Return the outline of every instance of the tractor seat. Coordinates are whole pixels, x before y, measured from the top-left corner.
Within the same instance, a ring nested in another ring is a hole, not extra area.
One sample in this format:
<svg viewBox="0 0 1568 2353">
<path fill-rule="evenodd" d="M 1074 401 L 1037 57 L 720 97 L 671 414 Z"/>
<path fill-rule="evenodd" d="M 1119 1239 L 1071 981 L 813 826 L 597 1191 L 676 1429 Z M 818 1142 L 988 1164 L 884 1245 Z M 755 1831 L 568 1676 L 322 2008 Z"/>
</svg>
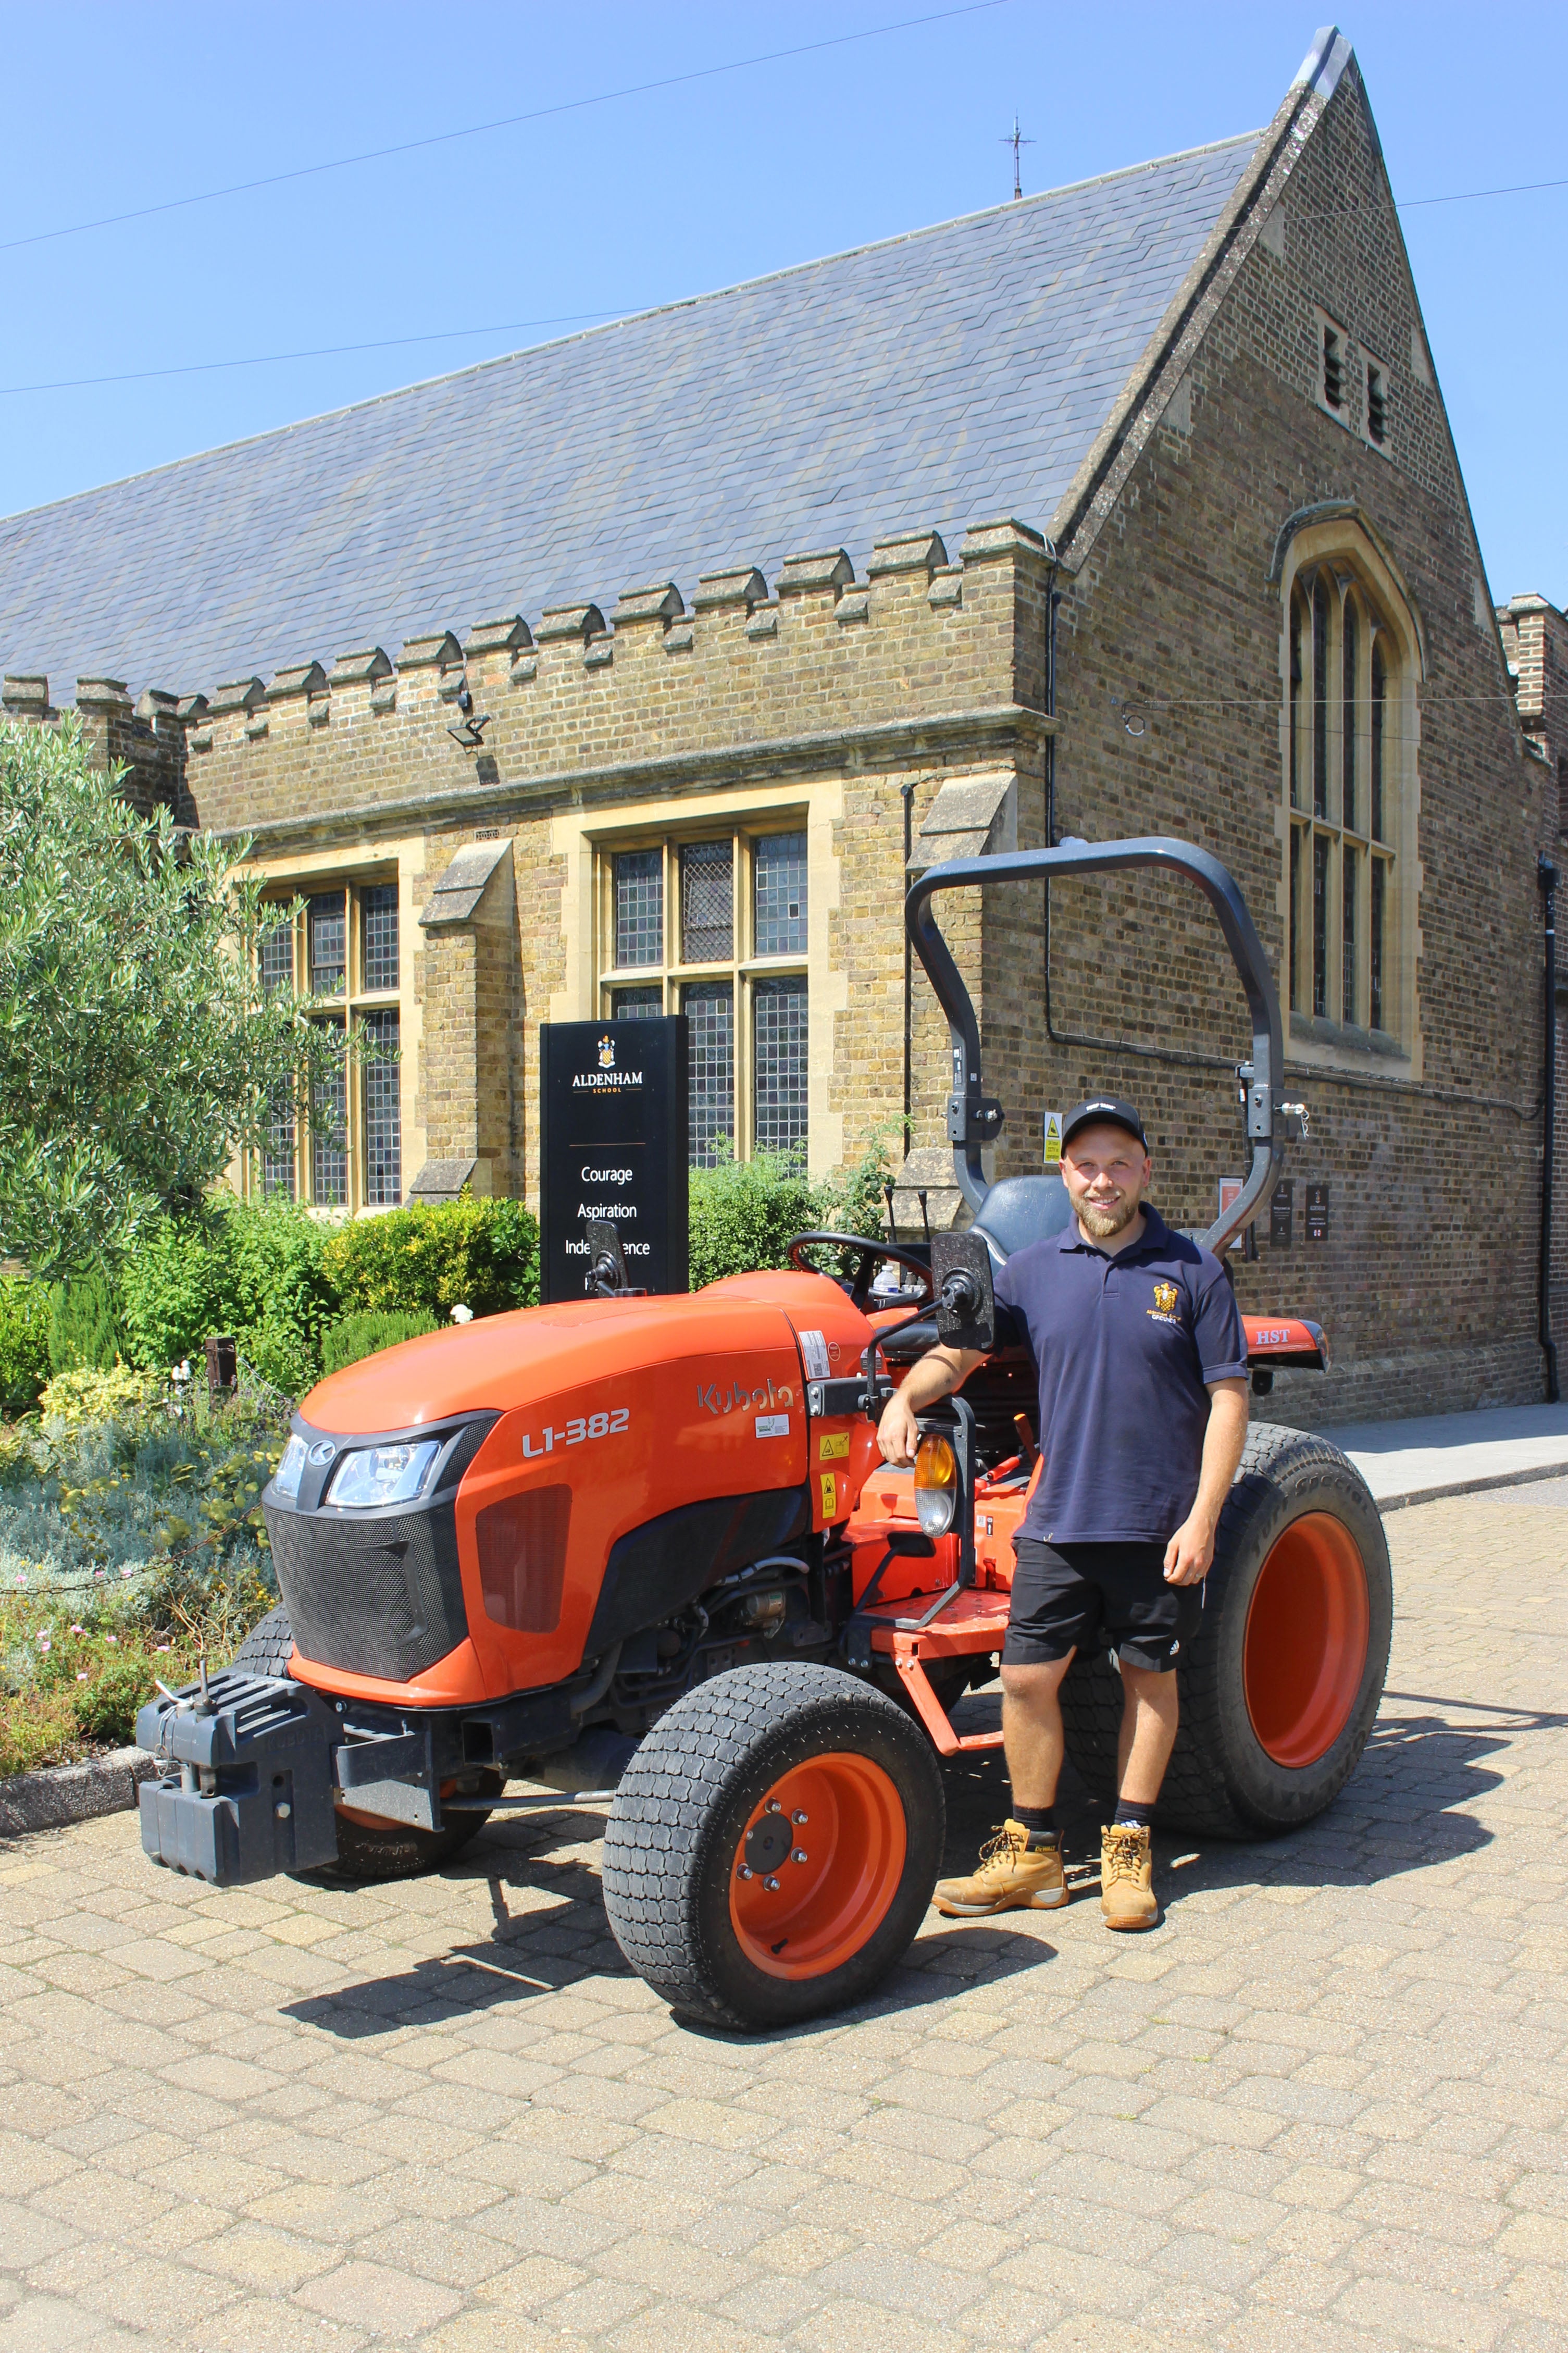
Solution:
<svg viewBox="0 0 1568 2353">
<path fill-rule="evenodd" d="M 999 1266 L 1016 1251 L 1058 1234 L 1068 1224 L 1072 1214 L 1066 1186 L 1060 1176 L 1013 1176 L 991 1186 L 971 1229 L 985 1238 L 994 1262 Z"/>
</svg>

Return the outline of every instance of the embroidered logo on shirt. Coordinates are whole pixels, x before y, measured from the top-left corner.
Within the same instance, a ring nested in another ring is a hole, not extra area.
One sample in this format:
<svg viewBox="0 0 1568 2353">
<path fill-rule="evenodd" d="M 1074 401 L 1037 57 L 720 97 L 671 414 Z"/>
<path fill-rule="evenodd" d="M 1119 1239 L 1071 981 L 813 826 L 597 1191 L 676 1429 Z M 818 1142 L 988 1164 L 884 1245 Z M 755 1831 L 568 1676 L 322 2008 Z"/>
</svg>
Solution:
<svg viewBox="0 0 1568 2353">
<path fill-rule="evenodd" d="M 1176 1312 L 1180 1298 L 1180 1293 L 1177 1284 L 1162 1279 L 1153 1284 L 1154 1305 L 1145 1312 L 1155 1320 L 1179 1325 L 1182 1319 Z"/>
</svg>

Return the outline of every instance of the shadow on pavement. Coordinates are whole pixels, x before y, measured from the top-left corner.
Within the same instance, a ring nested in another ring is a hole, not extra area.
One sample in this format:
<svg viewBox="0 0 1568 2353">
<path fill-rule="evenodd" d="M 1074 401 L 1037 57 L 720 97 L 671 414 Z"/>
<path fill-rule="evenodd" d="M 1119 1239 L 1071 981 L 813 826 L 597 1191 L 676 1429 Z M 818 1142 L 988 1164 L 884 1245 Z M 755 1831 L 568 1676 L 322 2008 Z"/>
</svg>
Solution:
<svg viewBox="0 0 1568 2353">
<path fill-rule="evenodd" d="M 1156 1860 L 1177 1921 L 1183 1895 L 1263 1884 L 1312 1888 L 1366 1886 L 1484 1848 L 1493 1834 L 1467 1809 L 1503 1778 L 1486 1760 L 1524 1737 L 1568 1728 L 1568 1715 L 1391 1691 L 1386 1700 L 1422 1712 L 1382 1716 L 1356 1772 L 1334 1805 L 1314 1821 L 1279 1837 L 1236 1841 L 1160 1831 Z M 607 1932 L 597 1873 L 577 1854 L 557 1861 L 552 1847 L 579 1848 L 598 1831 L 599 1817 L 568 1812 L 492 1823 L 447 1876 L 489 1883 L 493 1932 L 392 1974 L 282 2005 L 283 2014 L 352 2041 L 468 2010 L 484 2010 L 593 1979 L 632 1975 Z M 713 2031 L 726 2041 L 783 2040 L 948 1999 L 960 1986 L 999 1982 L 1057 1957 L 1034 1915 L 1028 1929 L 1001 1920 L 926 1926 L 909 1961 L 868 2000 L 837 2015 L 757 2039 Z M 943 1764 L 947 1814 L 944 1874 L 971 1869 L 980 1844 L 1010 1811 L 1010 1791 L 1000 1749 L 963 1753 Z M 1076 1900 L 1092 1896 L 1098 1883 L 1100 1810 L 1068 1765 L 1058 1805 L 1069 1883 Z M 988 1730 L 998 1719 L 994 1691 L 970 1695 L 956 1713 L 963 1731 Z M 525 1896 L 526 1909 L 512 1910 L 512 1890 Z"/>
</svg>

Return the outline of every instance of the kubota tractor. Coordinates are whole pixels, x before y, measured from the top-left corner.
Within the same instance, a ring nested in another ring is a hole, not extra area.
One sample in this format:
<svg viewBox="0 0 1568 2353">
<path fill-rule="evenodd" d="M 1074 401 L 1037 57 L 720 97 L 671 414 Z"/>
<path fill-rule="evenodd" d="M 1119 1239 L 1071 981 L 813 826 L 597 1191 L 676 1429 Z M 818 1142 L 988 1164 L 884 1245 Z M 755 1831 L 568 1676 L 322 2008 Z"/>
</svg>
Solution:
<svg viewBox="0 0 1568 2353">
<path fill-rule="evenodd" d="M 731 1277 L 692 1295 L 629 1296 L 610 1236 L 596 1262 L 600 1295 L 487 1319 L 395 1347 L 327 1378 L 304 1398 L 264 1505 L 282 1599 L 226 1670 L 142 1710 L 137 1736 L 165 1766 L 140 1794 L 142 1844 L 154 1860 L 222 1885 L 291 1872 L 378 1879 L 422 1871 L 458 1852 L 492 1814 L 577 1802 L 608 1807 L 602 1880 L 610 1924 L 626 1957 L 680 2013 L 750 2030 L 790 2022 L 864 1995 L 904 1953 L 926 1910 L 943 1848 L 942 1757 L 1001 1741 L 953 1728 L 955 1702 L 995 1675 L 1033 1452 L 1034 1386 L 1026 1352 L 996 1341 L 992 1270 L 1070 1215 L 1059 1176 L 984 1179 L 982 1155 L 1004 1116 L 984 1092 L 974 1008 L 931 913 L 944 890 L 1154 866 L 1195 881 L 1216 913 L 1252 1012 L 1252 1060 L 1239 1066 L 1251 1173 L 1205 1241 L 1222 1251 L 1264 1203 L 1302 1108 L 1283 1104 L 1280 1017 L 1260 943 L 1236 883 L 1207 852 L 1159 838 L 957 860 L 930 870 L 909 894 L 907 925 L 952 1031 L 947 1128 L 972 1226 L 914 1249 L 868 1236 L 801 1236 L 791 1270 Z M 1161 1815 L 1200 1833 L 1258 1835 L 1304 1823 L 1331 1801 L 1360 1758 L 1381 1696 L 1392 1620 L 1389 1564 L 1377 1508 L 1353 1467 L 1320 1438 L 1256 1426 L 1223 1515 L 1200 1635 L 1182 1668 L 1182 1726 Z M 963 1392 L 929 1414 L 912 1471 L 884 1466 L 874 1432 L 889 1388 L 937 1336 L 992 1350 Z M 1062 1692 L 1070 1757 L 1098 1798 L 1111 1795 L 1120 1705 L 1115 1659 L 1079 1654 Z M 1256 1389 L 1281 1365 L 1323 1365 L 1319 1326 L 1285 1313 L 1247 1324 Z M 837 1279 L 811 1267 L 825 1248 L 841 1253 Z M 872 1285 L 879 1266 L 897 1269 L 898 1296 Z"/>
</svg>

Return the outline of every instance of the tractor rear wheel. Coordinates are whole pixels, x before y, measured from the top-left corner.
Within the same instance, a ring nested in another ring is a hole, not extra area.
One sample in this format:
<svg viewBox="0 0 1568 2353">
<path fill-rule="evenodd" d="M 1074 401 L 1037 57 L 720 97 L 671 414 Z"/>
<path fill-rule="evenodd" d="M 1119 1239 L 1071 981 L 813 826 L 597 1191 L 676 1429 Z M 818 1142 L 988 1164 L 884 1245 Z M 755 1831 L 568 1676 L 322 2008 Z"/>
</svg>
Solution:
<svg viewBox="0 0 1568 2353">
<path fill-rule="evenodd" d="M 668 1710 L 645 1737 L 621 1780 L 606 1827 L 602 1879 L 609 1924 L 627 1961 L 677 2012 L 695 2021 L 752 2031 L 790 2024 L 867 1996 L 907 1950 L 928 1907 L 943 1849 L 944 1805 L 940 1768 L 928 1737 L 891 1699 L 842 1672 L 813 1663 L 782 1663 L 734 1670 L 702 1683 Z"/>
<path fill-rule="evenodd" d="M 1320 1437 L 1267 1425 L 1253 1428 L 1220 1523 L 1200 1631 L 1178 1670 L 1182 1722 L 1156 1815 L 1161 1824 L 1196 1833 L 1246 1838 L 1281 1831 L 1314 1818 L 1336 1797 L 1362 1757 L 1382 1697 L 1392 1627 L 1392 1582 L 1386 1542 L 1376 1504 L 1360 1474 L 1338 1450 Z M 1094 1797 L 1108 1806 L 1113 1799 L 1121 1682 L 1109 1656 L 1075 1659 L 1061 1693 L 1068 1754 Z"/>
<path fill-rule="evenodd" d="M 417 1876 L 439 1867 L 464 1850 L 488 1820 L 486 1813 L 466 1814 L 433 1831 L 340 1807 L 336 1810 L 338 1853 L 336 1862 L 290 1875 L 312 1883 L 366 1883 Z M 258 1622 L 229 1664 L 256 1675 L 289 1677 L 293 1639 L 286 1608 L 279 1604 Z"/>
</svg>

